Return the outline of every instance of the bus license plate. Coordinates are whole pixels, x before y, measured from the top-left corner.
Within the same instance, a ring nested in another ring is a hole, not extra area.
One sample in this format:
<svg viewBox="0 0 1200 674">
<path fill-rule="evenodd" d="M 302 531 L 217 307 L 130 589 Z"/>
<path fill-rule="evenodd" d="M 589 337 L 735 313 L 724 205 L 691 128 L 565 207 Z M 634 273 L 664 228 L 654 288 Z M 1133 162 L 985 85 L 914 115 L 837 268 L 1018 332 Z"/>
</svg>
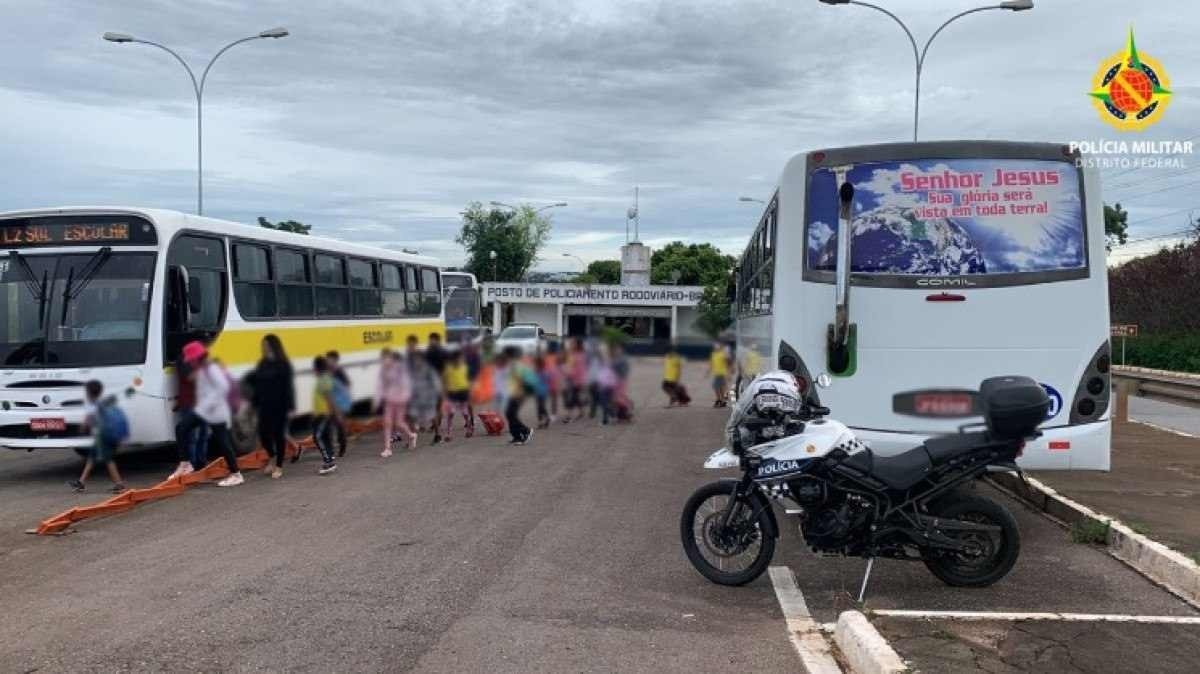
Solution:
<svg viewBox="0 0 1200 674">
<path fill-rule="evenodd" d="M 943 417 L 958 417 L 972 415 L 973 401 L 971 395 L 964 393 L 925 393 L 916 395 L 914 401 L 914 406 L 916 414 L 924 416 Z"/>
<path fill-rule="evenodd" d="M 30 420 L 30 427 L 32 431 L 46 432 L 47 431 L 66 431 L 66 420 L 62 418 L 36 418 Z"/>
</svg>

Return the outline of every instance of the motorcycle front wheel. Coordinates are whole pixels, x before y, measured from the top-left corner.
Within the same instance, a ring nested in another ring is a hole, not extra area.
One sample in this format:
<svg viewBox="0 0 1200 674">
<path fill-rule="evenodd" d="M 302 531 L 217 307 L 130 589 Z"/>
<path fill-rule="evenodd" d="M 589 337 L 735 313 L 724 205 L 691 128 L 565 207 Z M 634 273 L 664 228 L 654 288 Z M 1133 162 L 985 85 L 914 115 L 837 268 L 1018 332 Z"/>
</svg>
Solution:
<svg viewBox="0 0 1200 674">
<path fill-rule="evenodd" d="M 725 481 L 711 483 L 700 488 L 687 501 L 681 517 L 681 537 L 684 550 L 690 562 L 700 573 L 714 583 L 730 586 L 739 586 L 751 582 L 765 571 L 773 556 L 775 539 L 770 533 L 768 505 L 757 509 L 752 499 L 741 500 L 736 505 L 728 526 L 723 525 L 726 510 L 737 483 Z"/>
</svg>

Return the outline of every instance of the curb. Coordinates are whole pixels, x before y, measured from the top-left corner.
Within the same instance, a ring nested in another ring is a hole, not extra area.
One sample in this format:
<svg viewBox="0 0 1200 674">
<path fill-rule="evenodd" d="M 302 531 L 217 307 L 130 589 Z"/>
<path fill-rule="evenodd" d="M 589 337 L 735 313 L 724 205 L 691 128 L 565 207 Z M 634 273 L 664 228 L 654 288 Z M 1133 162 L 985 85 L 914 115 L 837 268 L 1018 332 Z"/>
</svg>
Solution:
<svg viewBox="0 0 1200 674">
<path fill-rule="evenodd" d="M 1014 473 L 994 473 L 986 478 L 1003 491 L 1027 503 L 1067 527 L 1084 520 L 1109 524 L 1107 544 L 1109 553 L 1193 606 L 1200 609 L 1200 565 L 1181 553 L 1134 531 L 1119 520 L 1095 511 L 1060 494 L 1052 488 L 1033 478 L 1025 478 L 1030 488 L 1026 488 Z"/>
<path fill-rule="evenodd" d="M 838 618 L 834 632 L 835 640 L 851 670 L 859 674 L 899 674 L 910 671 L 907 665 L 863 614 L 858 611 L 844 611 Z"/>
</svg>

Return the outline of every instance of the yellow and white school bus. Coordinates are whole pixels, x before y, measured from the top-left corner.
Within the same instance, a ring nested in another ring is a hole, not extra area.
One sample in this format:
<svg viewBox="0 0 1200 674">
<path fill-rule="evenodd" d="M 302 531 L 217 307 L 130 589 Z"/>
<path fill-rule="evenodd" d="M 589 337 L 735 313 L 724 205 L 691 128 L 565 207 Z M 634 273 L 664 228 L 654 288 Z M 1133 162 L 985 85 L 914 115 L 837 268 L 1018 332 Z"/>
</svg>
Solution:
<svg viewBox="0 0 1200 674">
<path fill-rule="evenodd" d="M 438 262 L 427 257 L 162 210 L 88 207 L 0 213 L 0 446 L 16 449 L 81 448 L 92 442 L 81 430 L 85 411 L 83 383 L 94 378 L 104 384 L 106 394 L 116 393 L 131 422 L 131 445 L 174 441 L 175 363 L 184 344 L 197 338 L 210 345 L 211 352 L 236 378 L 251 369 L 260 357 L 262 336 L 278 334 L 295 368 L 298 414 L 311 411 L 312 357 L 336 349 L 358 400 L 372 396 L 381 348 L 402 347 L 410 334 L 425 343 L 431 334 L 445 335 Z"/>
</svg>

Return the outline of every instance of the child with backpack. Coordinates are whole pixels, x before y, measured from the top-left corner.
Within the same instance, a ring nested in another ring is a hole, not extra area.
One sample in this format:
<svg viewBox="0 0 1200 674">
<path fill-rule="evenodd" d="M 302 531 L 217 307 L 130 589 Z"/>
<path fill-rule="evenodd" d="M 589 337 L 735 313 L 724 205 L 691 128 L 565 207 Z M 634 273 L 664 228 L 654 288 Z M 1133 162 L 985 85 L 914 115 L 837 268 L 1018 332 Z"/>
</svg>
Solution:
<svg viewBox="0 0 1200 674">
<path fill-rule="evenodd" d="M 340 354 L 335 350 L 329 350 L 326 356 L 335 389 L 335 395 L 350 398 L 350 381 L 348 375 L 340 365 Z M 347 450 L 347 435 L 344 417 L 340 417 L 336 422 L 333 430 L 336 436 L 339 457 L 344 457 Z M 343 413 L 348 414 L 349 408 Z"/>
<path fill-rule="evenodd" d="M 313 438 L 322 458 L 322 465 L 318 472 L 322 476 L 336 471 L 334 439 L 334 432 L 343 415 L 349 408 L 348 399 L 337 400 L 335 382 L 328 360 L 324 357 L 318 355 L 313 362 L 313 369 L 316 376 L 312 402 L 313 416 Z"/>
<path fill-rule="evenodd" d="M 76 492 L 85 491 L 85 483 L 96 465 L 104 465 L 113 484 L 112 493 L 120 493 L 126 490 L 113 456 L 116 450 L 129 436 L 128 420 L 117 404 L 116 396 L 110 395 L 102 400 L 103 386 L 97 379 L 86 382 L 85 389 L 87 403 L 92 409 L 85 420 L 85 425 L 94 434 L 94 443 L 90 450 L 80 477 L 67 484 Z"/>
</svg>

